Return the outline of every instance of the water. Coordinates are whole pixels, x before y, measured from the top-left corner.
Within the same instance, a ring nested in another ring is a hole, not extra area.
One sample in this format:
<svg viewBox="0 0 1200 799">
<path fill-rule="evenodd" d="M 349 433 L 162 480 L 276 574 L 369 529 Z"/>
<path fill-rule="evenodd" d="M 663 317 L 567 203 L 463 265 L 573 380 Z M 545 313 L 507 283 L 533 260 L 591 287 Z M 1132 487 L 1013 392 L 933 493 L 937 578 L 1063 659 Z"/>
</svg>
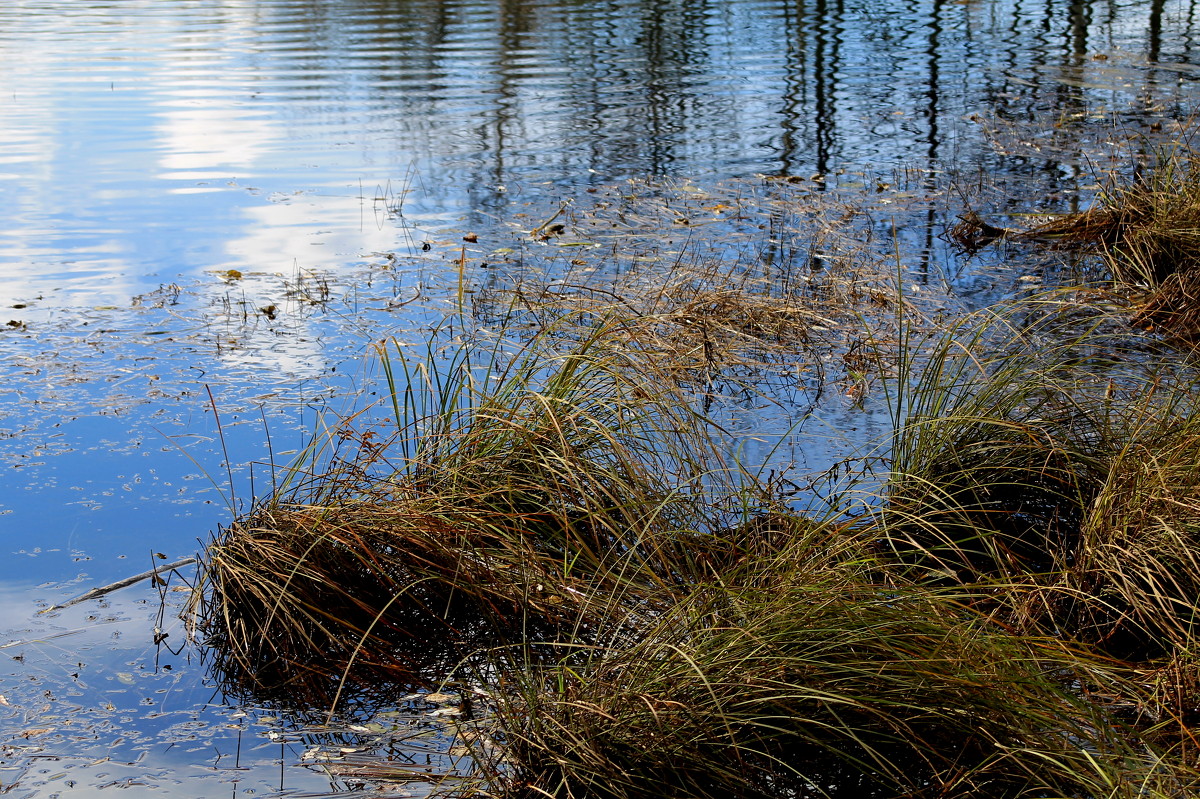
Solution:
<svg viewBox="0 0 1200 799">
<path fill-rule="evenodd" d="M 277 722 L 221 704 L 191 649 L 172 656 L 152 643 L 158 597 L 144 585 L 52 617 L 34 617 L 36 609 L 148 568 L 154 553 L 183 558 L 271 478 L 262 463 L 302 448 L 320 413 L 347 409 L 372 378 L 362 359 L 382 335 L 420 336 L 419 298 L 443 292 L 459 256 L 494 264 L 471 279 L 485 284 L 535 248 L 521 235 L 569 198 L 619 198 L 627 179 L 654 177 L 707 190 L 725 180 L 795 176 L 817 192 L 903 182 L 908 199 L 943 189 L 948 171 L 1026 188 L 1018 204 L 980 178 L 973 201 L 996 210 L 1066 210 L 1088 199 L 1115 139 L 1190 113 L 1197 95 L 1197 12 L 1193 2 L 846 1 L 394 2 L 9 0 L 0 7 L 0 464 L 0 646 L 16 657 L 0 677 L 0 787 L 22 796 L 89 796 L 107 784 L 140 794 L 330 791 L 331 779 L 298 766 L 301 745 L 275 738 Z M 936 236 L 957 209 L 931 200 L 878 220 L 959 299 L 1008 290 L 987 274 L 951 260 Z"/>
</svg>

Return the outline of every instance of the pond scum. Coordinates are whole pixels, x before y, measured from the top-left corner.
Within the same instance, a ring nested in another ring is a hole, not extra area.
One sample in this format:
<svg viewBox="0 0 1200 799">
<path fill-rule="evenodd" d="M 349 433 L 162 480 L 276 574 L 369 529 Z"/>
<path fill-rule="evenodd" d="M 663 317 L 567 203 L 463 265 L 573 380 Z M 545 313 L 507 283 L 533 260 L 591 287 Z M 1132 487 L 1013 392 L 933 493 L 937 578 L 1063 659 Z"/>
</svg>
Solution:
<svg viewBox="0 0 1200 799">
<path fill-rule="evenodd" d="M 682 256 L 617 270 L 606 281 L 527 277 L 459 303 L 419 357 L 392 341 L 377 348 L 387 384 L 387 426 L 349 418 L 318 439 L 273 496 L 217 534 L 208 549 L 196 625 L 229 692 L 341 712 L 362 696 L 458 690 L 448 729 L 472 765 L 452 780 L 419 774 L 439 795 L 513 797 L 1173 797 L 1200 796 L 1200 618 L 1200 380 L 1188 342 L 1198 319 L 1200 170 L 1177 153 L 1141 182 L 1104 193 L 1095 210 L 1017 232 L 969 216 L 953 235 L 965 247 L 1005 238 L 1011 247 L 1086 247 L 1097 256 L 1103 278 L 935 324 L 896 284 L 896 269 L 825 227 L 820 240 L 836 259 L 734 263 Z M 802 513 L 777 480 L 739 461 L 707 401 L 732 385 L 762 395 L 784 383 L 858 398 L 870 384 L 891 412 L 893 435 Z M 415 779 L 410 769 L 381 760 L 356 772 L 393 787 Z"/>
</svg>

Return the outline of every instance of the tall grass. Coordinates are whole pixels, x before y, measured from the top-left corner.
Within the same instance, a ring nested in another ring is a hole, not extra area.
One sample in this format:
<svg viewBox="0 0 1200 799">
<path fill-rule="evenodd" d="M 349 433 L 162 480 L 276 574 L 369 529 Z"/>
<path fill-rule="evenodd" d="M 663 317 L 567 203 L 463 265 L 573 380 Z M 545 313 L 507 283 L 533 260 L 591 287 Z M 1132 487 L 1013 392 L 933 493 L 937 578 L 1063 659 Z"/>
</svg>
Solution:
<svg viewBox="0 0 1200 799">
<path fill-rule="evenodd" d="M 1195 788 L 1189 719 L 1195 570 L 1182 555 L 1196 546 L 1178 530 L 1190 527 L 1191 479 L 1183 477 L 1197 418 L 1195 378 L 1139 364 L 1100 329 L 1058 325 L 1039 310 L 1032 318 L 992 317 L 925 340 L 910 336 L 893 396 L 897 423 L 883 492 L 864 499 L 854 519 L 794 521 L 781 543 L 640 622 L 637 640 L 595 641 L 549 664 L 520 649 L 493 653 L 509 683 L 497 701 L 506 759 L 496 773 L 499 793 L 515 796 L 607 797 L 682 796 L 1181 796 Z M 1132 458 L 1155 477 L 1155 491 L 1123 491 Z M 1148 518 L 1167 519 L 1175 535 L 1139 536 Z M 1134 451 L 1160 448 L 1166 456 L 1150 460 Z M 1118 495 L 1128 510 L 1113 513 Z"/>
<path fill-rule="evenodd" d="M 369 453 L 375 474 L 334 459 L 320 480 L 303 480 L 221 533 L 209 549 L 204 631 L 218 655 L 218 670 L 249 689 L 278 685 L 320 697 L 352 680 L 364 685 L 383 679 L 427 685 L 439 672 L 412 651 L 468 652 L 479 642 L 556 635 L 564 629 L 576 640 L 623 629 L 714 575 L 714 563 L 727 562 L 735 544 L 726 533 L 757 501 L 743 479 L 724 465 L 707 429 L 672 385 L 603 346 L 604 327 L 567 341 L 545 334 L 514 347 L 496 340 L 413 361 L 393 350 L 386 360 L 397 429 Z M 737 494 L 734 518 L 719 510 L 715 500 Z M 317 672 L 311 672 L 314 651 L 323 655 Z M 331 439 L 347 437 L 335 427 Z"/>
<path fill-rule="evenodd" d="M 1014 635 L 963 607 L 952 594 L 864 581 L 851 563 L 836 564 L 816 551 L 805 551 L 806 565 L 776 563 L 770 586 L 697 592 L 647 629 L 642 640 L 628 647 L 604 649 L 585 662 L 517 672 L 529 678 L 520 699 L 501 702 L 501 719 L 513 771 L 507 794 L 564 797 L 1001 796 L 1096 795 L 1137 753 L 1094 706 L 1069 689 L 1080 674 L 1066 665 L 1058 649 Z M 1054 672 L 1044 669 L 1049 656 L 1061 664 Z"/>
<path fill-rule="evenodd" d="M 1199 782 L 1191 730 L 1199 704 L 1194 613 L 1200 586 L 1200 409 L 1197 377 L 1185 365 L 1155 362 L 1105 325 L 1051 313 L 1062 305 L 1047 299 L 926 337 L 899 323 L 901 353 L 876 353 L 879 362 L 897 362 L 889 384 L 895 433 L 883 447 L 886 468 L 845 489 L 826 516 L 802 516 L 724 455 L 723 432 L 695 409 L 695 397 L 644 351 L 627 347 L 625 319 L 567 313 L 523 341 L 461 328 L 418 358 L 384 348 L 387 426 L 363 430 L 364 417 L 330 429 L 324 461 L 313 452 L 288 488 L 218 535 L 209 548 L 201 619 L 220 674 L 230 690 L 288 696 L 330 707 L 390 684 L 431 687 L 453 678 L 479 686 L 487 696 L 486 734 L 471 741 L 488 794 L 509 797 L 1116 797 L 1189 795 Z"/>
<path fill-rule="evenodd" d="M 1107 379 L 1102 355 L 1090 360 L 1088 353 L 1063 341 L 1058 334 L 1026 325 L 1019 318 L 987 315 L 910 343 L 905 369 L 896 379 L 892 409 L 894 423 L 883 524 L 890 542 L 934 571 L 962 583 L 1052 571 L 1061 564 L 1061 554 L 1077 545 L 1083 513 L 1097 489 L 1098 457 L 1109 442 L 1105 422 L 1083 395 Z"/>
<path fill-rule="evenodd" d="M 866 497 L 864 515 L 903 572 L 922 585 L 963 588 L 966 604 L 1015 633 L 1059 641 L 1068 660 L 1082 655 L 1107 671 L 1128 678 L 1113 711 L 1158 744 L 1179 747 L 1172 762 L 1195 764 L 1192 727 L 1200 701 L 1196 691 L 1196 610 L 1200 589 L 1200 450 L 1200 376 L 1186 360 L 1162 355 L 1107 327 L 1063 327 L 1042 313 L 1031 322 L 1023 305 L 1020 318 L 1003 314 L 912 346 L 924 355 L 897 396 L 891 466 L 883 493 Z"/>
</svg>

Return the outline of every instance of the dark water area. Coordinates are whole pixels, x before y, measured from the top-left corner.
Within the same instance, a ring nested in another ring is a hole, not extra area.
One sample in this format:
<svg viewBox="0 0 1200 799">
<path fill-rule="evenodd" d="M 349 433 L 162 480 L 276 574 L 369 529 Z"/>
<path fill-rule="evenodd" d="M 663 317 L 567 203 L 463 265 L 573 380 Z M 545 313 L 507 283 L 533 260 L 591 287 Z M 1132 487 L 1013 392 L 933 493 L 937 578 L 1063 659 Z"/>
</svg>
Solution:
<svg viewBox="0 0 1200 799">
<path fill-rule="evenodd" d="M 193 554 L 217 526 L 270 486 L 269 461 L 283 462 L 304 446 L 324 415 L 349 412 L 372 391 L 371 343 L 389 335 L 420 341 L 426 300 L 450 297 L 455 260 L 507 262 L 532 248 L 523 234 L 568 200 L 619 195 L 636 179 L 717 196 L 791 177 L 818 194 L 901 186 L 911 201 L 877 223 L 895 233 L 905 261 L 937 274 L 937 287 L 965 304 L 1011 291 L 1013 278 L 957 261 L 938 237 L 962 209 L 942 200 L 958 195 L 994 213 L 1072 210 L 1088 203 L 1110 158 L 1191 115 L 1200 92 L 1196 3 L 1162 0 L 1095 2 L 773 0 L 564 2 L 97 1 L 15 0 L 0 5 L 0 471 L 0 761 L 0 790 L 27 797 L 91 796 L 107 785 L 134 795 L 322 795 L 348 785 L 302 765 L 303 736 L 287 737 L 271 713 L 228 706 L 206 681 L 200 653 L 186 647 L 174 656 L 156 644 L 184 639 L 178 620 L 158 618 L 159 595 L 145 584 L 60 613 L 36 616 L 37 609 L 149 568 L 156 552 L 173 560 Z M 471 280 L 504 282 L 503 269 Z"/>
</svg>

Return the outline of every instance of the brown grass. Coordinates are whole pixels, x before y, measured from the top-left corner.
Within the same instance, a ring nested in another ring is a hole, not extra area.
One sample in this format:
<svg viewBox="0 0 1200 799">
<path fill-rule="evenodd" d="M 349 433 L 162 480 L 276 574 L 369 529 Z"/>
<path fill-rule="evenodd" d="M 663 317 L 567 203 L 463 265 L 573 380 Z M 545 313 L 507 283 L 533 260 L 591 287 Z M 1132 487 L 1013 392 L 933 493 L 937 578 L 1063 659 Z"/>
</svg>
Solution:
<svg viewBox="0 0 1200 799">
<path fill-rule="evenodd" d="M 962 215 L 958 224 L 948 230 L 948 237 L 962 250 L 971 254 L 995 241 L 1004 240 L 1081 251 L 1099 256 L 1109 277 L 1118 285 L 1137 288 L 1142 294 L 1132 317 L 1133 326 L 1160 333 L 1176 341 L 1190 344 L 1200 340 L 1200 160 L 1186 144 L 1162 152 L 1155 164 L 1139 171 L 1124 185 L 1114 176 L 1093 208 L 1078 213 L 1066 214 L 1025 229 L 1004 228 L 990 224 L 973 211 Z"/>
</svg>

